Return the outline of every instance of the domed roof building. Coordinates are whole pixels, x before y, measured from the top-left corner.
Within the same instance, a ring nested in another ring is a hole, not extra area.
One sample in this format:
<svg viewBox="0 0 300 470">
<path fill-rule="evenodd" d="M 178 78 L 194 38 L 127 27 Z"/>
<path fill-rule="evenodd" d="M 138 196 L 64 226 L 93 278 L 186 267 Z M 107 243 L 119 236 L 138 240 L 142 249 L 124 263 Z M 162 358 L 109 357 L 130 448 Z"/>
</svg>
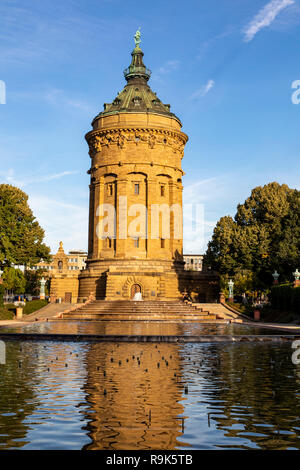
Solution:
<svg viewBox="0 0 300 470">
<path fill-rule="evenodd" d="M 209 286 L 209 279 L 199 273 L 194 274 L 197 278 L 192 281 L 193 273 L 184 271 L 182 229 L 182 180 L 183 172 L 181 162 L 188 137 L 181 129 L 181 120 L 171 112 L 169 104 L 164 104 L 151 89 L 148 84 L 151 74 L 144 64 L 139 31 L 135 34 L 135 47 L 131 54 L 131 64 L 123 71 L 127 84 L 111 103 L 104 103 L 104 109 L 93 120 L 92 129 L 86 136 L 91 160 L 90 177 L 89 226 L 89 242 L 86 269 L 79 274 L 79 292 L 75 286 L 73 296 L 81 301 L 91 296 L 97 299 L 110 300 L 130 300 L 138 294 L 145 300 L 175 300 L 181 298 L 185 289 L 192 290 L 194 285 L 206 292 L 208 301 L 214 296 Z"/>
</svg>

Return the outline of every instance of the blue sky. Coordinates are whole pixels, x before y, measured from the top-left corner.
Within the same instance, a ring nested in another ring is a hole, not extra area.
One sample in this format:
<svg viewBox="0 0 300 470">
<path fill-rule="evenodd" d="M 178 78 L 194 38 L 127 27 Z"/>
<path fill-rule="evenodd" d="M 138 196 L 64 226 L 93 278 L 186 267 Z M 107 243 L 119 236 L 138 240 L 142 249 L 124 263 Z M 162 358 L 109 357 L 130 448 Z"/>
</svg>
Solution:
<svg viewBox="0 0 300 470">
<path fill-rule="evenodd" d="M 186 230 L 184 252 L 203 252 L 217 220 L 224 215 L 234 215 L 237 204 L 245 200 L 253 187 L 275 181 L 300 189 L 300 143 L 299 134 L 300 106 L 292 103 L 292 82 L 300 79 L 300 0 L 186 0 L 153 0 L 149 2 L 114 0 L 0 0 L 0 79 L 6 83 L 6 104 L 0 104 L 0 180 L 20 187 L 29 195 L 32 209 L 46 232 L 46 241 L 55 252 L 61 239 L 67 249 L 87 249 L 88 175 L 90 160 L 84 136 L 91 128 L 90 124 L 94 116 L 103 109 L 103 103 L 111 101 L 124 86 L 123 69 L 129 65 L 134 44 L 133 35 L 140 26 L 145 63 L 152 71 L 150 86 L 181 120 L 189 139 L 183 160 L 184 178 L 184 200 L 186 204 L 200 204 L 204 209 L 204 238 Z"/>
</svg>

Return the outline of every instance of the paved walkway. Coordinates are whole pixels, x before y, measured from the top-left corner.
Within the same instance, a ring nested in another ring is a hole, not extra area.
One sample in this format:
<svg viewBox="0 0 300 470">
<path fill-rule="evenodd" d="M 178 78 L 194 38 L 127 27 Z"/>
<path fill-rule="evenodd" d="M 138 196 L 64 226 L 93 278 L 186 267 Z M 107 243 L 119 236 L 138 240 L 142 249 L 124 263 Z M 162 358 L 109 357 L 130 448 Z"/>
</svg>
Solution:
<svg viewBox="0 0 300 470">
<path fill-rule="evenodd" d="M 0 320 L 0 327 L 3 326 L 19 325 L 23 323 L 24 322 L 13 320 Z"/>
<path fill-rule="evenodd" d="M 286 330 L 294 331 L 296 332 L 300 332 L 300 326 L 289 323 L 290 324 L 272 323 L 267 323 L 259 321 L 260 322 L 245 322 L 244 320 L 243 324 L 260 327 L 265 328 L 281 329 Z"/>
<path fill-rule="evenodd" d="M 59 316 L 60 313 L 66 310 L 72 308 L 70 307 L 74 306 L 69 303 L 60 303 L 62 304 L 54 303 L 50 303 L 44 307 L 33 313 L 28 315 L 24 315 L 22 321 L 29 322 L 35 321 L 37 319 L 39 320 L 54 319 Z"/>
</svg>

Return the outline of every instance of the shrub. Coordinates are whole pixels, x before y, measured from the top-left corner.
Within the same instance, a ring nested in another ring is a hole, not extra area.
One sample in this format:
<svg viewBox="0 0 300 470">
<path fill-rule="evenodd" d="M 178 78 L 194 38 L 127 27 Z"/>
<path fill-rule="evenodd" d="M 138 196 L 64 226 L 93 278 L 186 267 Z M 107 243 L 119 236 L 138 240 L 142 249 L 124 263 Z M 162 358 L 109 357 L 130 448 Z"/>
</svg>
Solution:
<svg viewBox="0 0 300 470">
<path fill-rule="evenodd" d="M 0 320 L 12 320 L 14 317 L 14 312 L 6 309 L 7 308 L 1 308 L 0 306 Z"/>
<path fill-rule="evenodd" d="M 295 288 L 289 284 L 284 285 L 273 286 L 271 290 L 271 304 L 274 309 L 286 311 L 290 311 L 300 315 L 300 287 Z"/>
</svg>

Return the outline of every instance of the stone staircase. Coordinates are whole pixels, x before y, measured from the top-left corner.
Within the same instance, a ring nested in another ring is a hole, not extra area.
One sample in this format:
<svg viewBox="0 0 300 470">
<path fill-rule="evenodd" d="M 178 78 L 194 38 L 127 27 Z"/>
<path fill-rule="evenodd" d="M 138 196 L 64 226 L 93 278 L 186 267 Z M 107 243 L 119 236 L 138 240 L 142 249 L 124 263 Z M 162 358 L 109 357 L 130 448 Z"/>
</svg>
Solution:
<svg viewBox="0 0 300 470">
<path fill-rule="evenodd" d="M 210 314 L 216 315 L 217 318 L 227 320 L 233 320 L 237 322 L 241 322 L 245 320 L 249 321 L 250 319 L 244 315 L 239 313 L 233 309 L 221 303 L 194 303 L 193 305 L 195 308 L 200 310 L 200 311 L 204 309 L 210 312 Z"/>
<path fill-rule="evenodd" d="M 218 320 L 218 315 L 209 311 L 204 303 L 202 307 L 185 304 L 179 301 L 127 301 L 112 301 L 96 300 L 75 310 L 63 313 L 63 319 L 67 320 L 144 320 L 148 321 L 169 320 L 196 321 L 207 322 Z"/>
</svg>

